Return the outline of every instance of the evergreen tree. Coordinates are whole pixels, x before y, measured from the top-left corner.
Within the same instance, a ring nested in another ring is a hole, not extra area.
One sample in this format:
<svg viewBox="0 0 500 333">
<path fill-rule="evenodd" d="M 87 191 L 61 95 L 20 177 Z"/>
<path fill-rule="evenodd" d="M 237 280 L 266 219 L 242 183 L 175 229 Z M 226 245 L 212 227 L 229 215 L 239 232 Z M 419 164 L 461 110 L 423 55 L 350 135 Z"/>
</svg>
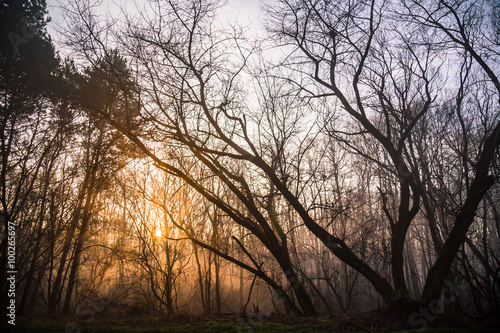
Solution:
<svg viewBox="0 0 500 333">
<path fill-rule="evenodd" d="M 47 33 L 46 26 L 49 21 L 45 0 L 20 1 L 16 0 L 0 0 L 0 7 L 0 193 L 0 231 L 2 235 L 6 235 L 8 221 L 15 222 L 16 214 L 20 209 L 31 188 L 28 184 L 36 177 L 38 168 L 34 167 L 26 167 L 19 169 L 19 166 L 32 166 L 42 162 L 35 151 L 31 151 L 23 145 L 29 135 L 33 139 L 39 138 L 40 127 L 42 116 L 51 100 L 51 77 L 56 72 L 59 62 L 50 38 Z M 2 316 L 5 311 L 7 298 L 6 288 L 7 238 L 3 236 L 0 240 L 0 265 L 2 269 L 0 275 L 0 304 L 2 308 Z M 28 160 L 37 162 L 20 164 L 19 162 Z"/>
</svg>

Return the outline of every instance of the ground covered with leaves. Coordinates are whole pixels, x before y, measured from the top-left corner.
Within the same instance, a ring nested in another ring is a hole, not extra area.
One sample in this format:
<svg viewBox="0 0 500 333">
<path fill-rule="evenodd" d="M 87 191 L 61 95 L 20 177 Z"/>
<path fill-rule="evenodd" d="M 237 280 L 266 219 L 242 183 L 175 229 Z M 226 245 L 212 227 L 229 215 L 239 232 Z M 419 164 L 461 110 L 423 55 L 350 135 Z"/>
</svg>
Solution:
<svg viewBox="0 0 500 333">
<path fill-rule="evenodd" d="M 325 332 L 497 332 L 500 325 L 500 320 L 491 318 L 479 320 L 465 319 L 461 320 L 453 319 L 437 318 L 424 324 L 421 320 L 418 325 L 412 324 L 409 314 L 376 311 L 370 313 L 354 315 L 342 315 L 326 317 L 304 318 L 291 317 L 287 316 L 265 317 L 259 315 L 239 316 L 235 315 L 191 316 L 177 316 L 172 318 L 158 317 L 143 317 L 139 315 L 121 319 L 101 318 L 89 322 L 73 318 L 18 318 L 15 326 L 2 324 L 1 332 L 52 332 L 56 333 L 113 332 L 217 332 Z"/>
</svg>

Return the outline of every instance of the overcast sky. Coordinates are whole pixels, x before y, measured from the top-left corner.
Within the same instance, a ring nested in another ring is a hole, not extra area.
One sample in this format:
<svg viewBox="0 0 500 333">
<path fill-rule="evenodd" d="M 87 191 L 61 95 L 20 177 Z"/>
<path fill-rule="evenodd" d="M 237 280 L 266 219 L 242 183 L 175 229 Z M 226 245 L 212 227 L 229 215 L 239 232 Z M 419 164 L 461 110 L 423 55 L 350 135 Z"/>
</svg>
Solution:
<svg viewBox="0 0 500 333">
<path fill-rule="evenodd" d="M 231 21 L 237 21 L 243 26 L 248 26 L 254 29 L 261 29 L 261 15 L 260 6 L 261 0 L 227 0 L 227 3 L 222 10 L 221 19 L 227 19 Z M 52 21 L 49 25 L 49 33 L 57 44 L 57 26 L 65 23 L 64 22 L 63 12 L 62 8 L 72 1 L 70 0 L 47 0 L 47 8 Z M 120 11 L 124 8 L 132 14 L 136 9 L 135 2 L 139 3 L 139 7 L 143 7 L 143 4 L 147 3 L 147 0 L 125 1 L 127 0 L 102 0 L 101 7 L 103 8 L 103 12 L 108 12 L 112 15 L 120 15 Z"/>
</svg>

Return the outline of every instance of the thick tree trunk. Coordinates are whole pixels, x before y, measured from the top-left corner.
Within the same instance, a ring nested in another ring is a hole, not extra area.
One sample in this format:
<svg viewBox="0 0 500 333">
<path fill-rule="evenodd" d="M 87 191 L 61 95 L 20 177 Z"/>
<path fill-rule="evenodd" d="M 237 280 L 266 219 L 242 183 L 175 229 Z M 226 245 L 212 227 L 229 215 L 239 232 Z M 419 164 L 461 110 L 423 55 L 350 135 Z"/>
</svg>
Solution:
<svg viewBox="0 0 500 333">
<path fill-rule="evenodd" d="M 303 284 L 298 277 L 288 256 L 288 253 L 283 253 L 274 255 L 292 288 L 305 316 L 314 316 L 319 314 L 311 299 L 309 294 L 305 288 Z"/>
<path fill-rule="evenodd" d="M 374 287 L 384 300 L 385 304 L 390 304 L 391 300 L 397 298 L 397 294 L 387 280 L 375 271 L 368 265 L 355 255 L 345 243 L 340 239 L 332 235 L 310 217 L 307 211 L 299 201 L 279 179 L 264 161 L 254 159 L 254 163 L 264 171 L 291 205 L 299 214 L 307 228 L 317 237 L 321 240 L 332 253 L 345 263 L 353 268 L 364 276 Z"/>
<path fill-rule="evenodd" d="M 406 297 L 408 293 L 406 284 L 405 280 L 404 267 L 404 252 L 403 254 L 405 240 L 408 227 L 400 222 L 395 225 L 393 229 L 391 241 L 391 263 L 393 283 L 398 297 Z"/>
<path fill-rule="evenodd" d="M 500 146 L 500 121 L 492 132 L 486 139 L 477 166 L 477 171 L 475 176 L 468 191 L 466 199 L 457 216 L 447 239 L 433 266 L 430 268 L 422 294 L 422 300 L 427 303 L 439 298 L 443 287 L 443 284 L 450 270 L 452 264 L 460 247 L 464 242 L 469 228 L 475 217 L 478 205 L 495 181 L 495 176 L 488 175 L 489 167 L 495 156 L 496 149 Z"/>
</svg>

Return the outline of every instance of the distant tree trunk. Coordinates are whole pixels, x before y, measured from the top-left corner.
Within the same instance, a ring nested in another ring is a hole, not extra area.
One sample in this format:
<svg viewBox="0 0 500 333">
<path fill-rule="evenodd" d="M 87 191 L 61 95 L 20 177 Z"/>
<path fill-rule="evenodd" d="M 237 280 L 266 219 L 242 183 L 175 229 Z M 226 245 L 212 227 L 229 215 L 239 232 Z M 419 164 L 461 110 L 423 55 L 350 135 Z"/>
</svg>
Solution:
<svg viewBox="0 0 500 333">
<path fill-rule="evenodd" d="M 240 309 L 243 309 L 244 305 L 244 295 L 243 291 L 244 281 L 244 271 L 242 267 L 239 267 L 239 291 Z M 239 232 L 239 238 L 241 241 L 243 247 L 244 245 L 244 239 L 243 234 L 244 236 L 243 228 L 242 226 L 238 226 Z M 242 251 L 238 251 L 238 261 L 242 261 L 243 254 Z"/>
<path fill-rule="evenodd" d="M 406 271 L 406 275 L 408 279 L 409 284 L 409 296 L 417 300 L 420 296 L 420 285 L 418 277 L 418 270 L 416 266 L 414 256 L 411 249 L 411 245 L 407 244 L 405 247 L 405 255 Z"/>
<path fill-rule="evenodd" d="M 167 314 L 170 315 L 173 311 L 173 297 L 172 293 L 173 289 L 172 278 L 172 269 L 173 268 L 169 267 L 166 279 L 166 298 L 167 310 Z"/>
<path fill-rule="evenodd" d="M 41 200 L 39 216 L 37 220 L 37 228 L 36 235 L 37 239 L 33 251 L 29 269 L 28 270 L 26 278 L 26 283 L 24 287 L 23 294 L 19 303 L 18 314 L 20 316 L 24 315 L 24 310 L 26 305 L 27 299 L 31 291 L 31 284 L 33 280 L 36 269 L 37 263 L 40 259 L 39 256 L 41 244 L 42 236 L 42 230 L 45 212 L 45 207 L 47 199 L 47 193 L 51 171 L 53 164 L 52 160 L 46 175 Z"/>
<path fill-rule="evenodd" d="M 80 259 L 83 246 L 86 237 L 89 224 L 91 217 L 91 209 L 93 205 L 95 199 L 94 190 L 90 187 L 88 192 L 86 201 L 84 211 L 82 215 L 82 220 L 80 230 L 74 251 L 74 255 L 70 272 L 65 299 L 63 307 L 63 314 L 67 315 L 69 313 L 72 295 L 77 274 L 80 264 Z"/>
<path fill-rule="evenodd" d="M 206 307 L 204 312 L 207 314 L 212 312 L 212 300 L 211 298 L 212 294 L 211 290 L 212 284 L 212 252 L 208 253 L 207 267 L 205 267 L 205 305 Z"/>
<path fill-rule="evenodd" d="M 215 286 L 216 306 L 216 313 L 219 314 L 221 313 L 222 302 L 221 297 L 220 275 L 220 261 L 219 259 L 216 255 L 214 259 L 215 277 Z"/>
<path fill-rule="evenodd" d="M 19 304 L 18 313 L 21 317 L 24 313 L 28 297 L 31 293 L 31 288 L 38 262 L 40 261 L 40 251 L 41 247 L 43 226 L 46 215 L 46 207 L 48 199 L 47 195 L 56 160 L 60 153 L 62 148 L 62 138 L 61 131 L 59 131 L 54 138 L 54 144 L 55 150 L 51 153 L 48 165 L 43 178 L 43 188 L 41 196 L 40 208 L 37 221 L 37 225 L 35 237 L 37 238 L 32 254 L 32 259 L 26 277 L 26 283 L 24 287 L 23 294 Z"/>
<path fill-rule="evenodd" d="M 71 247 L 78 223 L 80 219 L 82 206 L 84 201 L 88 186 L 88 180 L 85 180 L 81 186 L 75 209 L 66 234 L 63 246 L 57 274 L 52 287 L 52 290 L 49 295 L 48 307 L 49 313 L 55 313 L 56 309 L 61 297 L 63 280 L 63 274 L 66 269 L 66 261 L 71 248 Z"/>
<path fill-rule="evenodd" d="M 170 245 L 166 241 L 165 245 L 166 267 L 166 272 L 165 291 L 167 311 L 167 315 L 171 315 L 173 311 L 174 307 L 173 293 L 174 289 L 173 280 L 173 270 L 175 263 L 175 249 L 171 249 Z"/>
<path fill-rule="evenodd" d="M 203 311 L 205 311 L 206 307 L 206 301 L 204 295 L 203 279 L 202 275 L 201 264 L 199 258 L 198 252 L 197 245 L 193 243 L 193 248 L 194 250 L 197 267 L 200 295 Z"/>
</svg>

